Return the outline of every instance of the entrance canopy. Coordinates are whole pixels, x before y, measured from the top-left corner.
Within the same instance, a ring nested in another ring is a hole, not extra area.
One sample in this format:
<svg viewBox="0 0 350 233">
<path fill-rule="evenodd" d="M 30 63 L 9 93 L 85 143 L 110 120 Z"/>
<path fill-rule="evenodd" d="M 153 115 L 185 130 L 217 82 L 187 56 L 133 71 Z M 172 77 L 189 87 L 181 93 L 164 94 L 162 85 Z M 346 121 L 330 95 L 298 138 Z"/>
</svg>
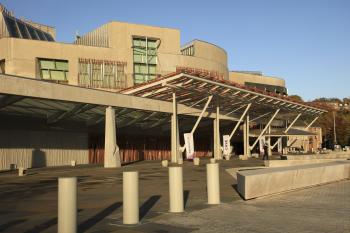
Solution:
<svg viewBox="0 0 350 233">
<path fill-rule="evenodd" d="M 121 93 L 154 99 L 167 101 L 171 101 L 173 97 L 173 93 L 176 93 L 176 97 L 177 103 L 196 108 L 203 108 L 206 103 L 206 99 L 211 95 L 214 101 L 208 106 L 207 111 L 214 111 L 215 106 L 220 106 L 220 116 L 230 116 L 237 119 L 245 109 L 246 105 L 250 104 L 249 114 L 251 118 L 257 120 L 272 113 L 280 108 L 279 115 L 288 115 L 295 113 L 305 115 L 317 116 L 327 111 L 311 105 L 307 103 L 299 102 L 290 99 L 289 97 L 246 87 L 229 81 L 213 77 L 207 72 L 195 69 L 182 68 L 178 68 L 177 72 L 128 89 L 124 89 Z M 178 114 L 182 114 L 179 110 Z"/>
</svg>

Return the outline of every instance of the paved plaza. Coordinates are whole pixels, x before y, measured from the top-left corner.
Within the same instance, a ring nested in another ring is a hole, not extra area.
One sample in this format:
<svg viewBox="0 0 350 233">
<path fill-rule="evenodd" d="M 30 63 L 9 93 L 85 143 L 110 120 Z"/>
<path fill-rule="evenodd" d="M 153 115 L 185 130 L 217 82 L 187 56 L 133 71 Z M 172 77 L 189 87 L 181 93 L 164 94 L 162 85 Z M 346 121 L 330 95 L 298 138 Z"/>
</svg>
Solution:
<svg viewBox="0 0 350 233">
<path fill-rule="evenodd" d="M 210 206 L 206 204 L 206 172 L 205 165 L 208 161 L 204 159 L 199 167 L 194 166 L 189 162 L 184 162 L 184 183 L 185 213 L 177 214 L 168 214 L 168 169 L 160 166 L 160 162 L 150 161 L 139 162 L 125 166 L 121 169 L 105 169 L 97 166 L 69 167 L 37 169 L 31 169 L 28 175 L 20 178 L 13 173 L 0 173 L 0 232 L 57 232 L 57 178 L 65 176 L 78 176 L 78 232 L 85 232 L 179 232 L 346 232 L 350 232 L 350 181 L 348 180 L 249 201 L 243 201 L 236 191 L 235 180 L 225 169 L 241 167 L 263 166 L 262 160 L 252 159 L 245 161 L 234 159 L 228 161 L 220 161 L 221 205 Z M 140 171 L 140 213 L 141 223 L 136 226 L 125 226 L 121 225 L 122 217 L 122 171 L 135 170 Z"/>
</svg>

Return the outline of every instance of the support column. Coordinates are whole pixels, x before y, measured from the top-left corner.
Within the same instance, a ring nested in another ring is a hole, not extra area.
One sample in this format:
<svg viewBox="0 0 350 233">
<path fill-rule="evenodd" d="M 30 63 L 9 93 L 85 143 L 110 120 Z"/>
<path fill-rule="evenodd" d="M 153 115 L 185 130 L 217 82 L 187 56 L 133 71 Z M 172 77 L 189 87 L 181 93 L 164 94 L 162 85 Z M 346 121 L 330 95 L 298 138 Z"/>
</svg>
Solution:
<svg viewBox="0 0 350 233">
<path fill-rule="evenodd" d="M 268 156 L 269 156 L 273 155 L 272 154 L 271 139 L 271 137 L 270 135 L 268 138 L 267 136 L 268 151 L 267 150 Z M 267 131 L 269 135 L 271 134 L 271 126 L 269 126 Z"/>
<path fill-rule="evenodd" d="M 220 114 L 219 107 L 216 107 L 216 117 L 214 120 L 214 128 L 213 126 L 214 134 L 214 158 L 218 160 L 222 159 L 221 147 L 220 132 Z"/>
<path fill-rule="evenodd" d="M 104 167 L 106 168 L 110 168 L 121 167 L 121 163 L 120 159 L 119 148 L 116 141 L 116 129 L 115 114 L 115 110 L 110 106 L 106 108 L 105 121 L 105 141 L 104 162 Z"/>
<path fill-rule="evenodd" d="M 177 108 L 176 95 L 177 94 L 173 93 L 173 112 L 171 120 L 171 162 L 173 163 L 177 163 L 179 154 L 178 145 L 179 145 L 178 141 L 179 139 L 178 131 L 178 127 Z"/>
<path fill-rule="evenodd" d="M 243 128 L 243 133 L 244 149 L 244 155 L 249 157 L 251 152 L 250 150 L 249 139 L 249 115 L 247 114 L 244 121 Z"/>
</svg>

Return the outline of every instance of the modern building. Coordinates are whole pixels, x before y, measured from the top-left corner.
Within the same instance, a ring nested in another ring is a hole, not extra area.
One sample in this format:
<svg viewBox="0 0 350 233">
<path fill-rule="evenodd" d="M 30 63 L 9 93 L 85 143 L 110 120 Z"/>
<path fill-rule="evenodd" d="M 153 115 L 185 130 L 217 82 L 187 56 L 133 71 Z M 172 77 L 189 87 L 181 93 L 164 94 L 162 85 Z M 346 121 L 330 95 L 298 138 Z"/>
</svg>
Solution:
<svg viewBox="0 0 350 233">
<path fill-rule="evenodd" d="M 201 133 L 195 136 L 196 145 L 195 156 L 221 155 L 220 132 L 229 131 L 226 126 L 232 125 L 232 121 L 237 122 L 234 132 L 240 127 L 241 136 L 232 134 L 231 139 L 237 153 L 250 153 L 249 123 L 269 127 L 278 112 L 291 116 L 293 112 L 309 114 L 316 116 L 323 113 L 322 109 L 289 100 L 284 80 L 279 78 L 264 76 L 258 72 L 245 72 L 229 71 L 227 52 L 218 46 L 201 40 L 194 40 L 183 46 L 180 45 L 180 33 L 178 29 L 166 28 L 112 21 L 84 35 L 80 36 L 71 44 L 57 42 L 55 28 L 15 17 L 11 12 L 0 6 L 0 75 L 0 118 L 4 124 L 0 130 L 0 153 L 1 169 L 8 169 L 11 163 L 26 167 L 64 165 L 75 159 L 79 164 L 105 162 L 117 152 L 123 162 L 133 161 L 141 159 L 159 159 L 178 158 L 178 144 L 184 143 L 182 137 L 174 136 L 179 134 L 179 123 L 181 133 L 201 123 L 198 129 Z M 265 119 L 269 113 L 275 111 L 271 121 Z M 252 119 L 245 119 L 245 128 L 241 124 L 249 112 Z M 116 145 L 116 123 L 118 131 L 118 145 Z M 255 118 L 266 121 L 255 122 Z M 116 110 L 116 117 L 112 117 Z"/>
</svg>

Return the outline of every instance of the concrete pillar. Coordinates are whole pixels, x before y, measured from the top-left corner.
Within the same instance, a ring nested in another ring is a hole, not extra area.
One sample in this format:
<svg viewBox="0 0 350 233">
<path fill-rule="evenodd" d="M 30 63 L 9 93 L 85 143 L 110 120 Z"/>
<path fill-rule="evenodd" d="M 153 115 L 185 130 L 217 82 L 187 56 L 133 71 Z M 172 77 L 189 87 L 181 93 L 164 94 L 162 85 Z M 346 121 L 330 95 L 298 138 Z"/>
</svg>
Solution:
<svg viewBox="0 0 350 233">
<path fill-rule="evenodd" d="M 251 152 L 249 142 L 249 115 L 247 114 L 244 121 L 243 128 L 243 139 L 244 143 L 243 141 L 244 147 L 244 155 L 249 157 Z"/>
<path fill-rule="evenodd" d="M 121 163 L 120 159 L 119 148 L 116 142 L 116 129 L 115 114 L 115 110 L 110 106 L 106 108 L 105 121 L 105 141 L 104 162 L 104 167 L 106 168 L 110 168 L 121 167 Z"/>
<path fill-rule="evenodd" d="M 207 166 L 207 190 L 208 200 L 208 204 L 220 204 L 220 191 L 219 172 L 219 164 L 217 163 L 209 163 L 205 166 Z"/>
<path fill-rule="evenodd" d="M 182 167 L 169 167 L 169 212 L 177 213 L 182 212 L 184 211 L 183 182 L 183 172 Z"/>
<path fill-rule="evenodd" d="M 58 233 L 77 233 L 77 177 L 65 177 L 63 178 L 59 178 L 58 183 Z"/>
<path fill-rule="evenodd" d="M 213 128 L 214 132 L 214 158 L 216 158 L 218 160 L 222 159 L 221 145 L 220 132 L 220 116 L 219 107 L 216 107 L 216 117 L 214 120 L 214 124 Z"/>
<path fill-rule="evenodd" d="M 179 154 L 178 145 L 179 136 L 178 135 L 178 127 L 177 110 L 176 95 L 177 94 L 173 93 L 173 112 L 171 120 L 171 162 L 173 163 L 177 163 Z"/>
<path fill-rule="evenodd" d="M 138 172 L 136 171 L 129 171 L 127 172 L 123 172 L 123 224 L 138 224 L 139 222 L 139 191 L 138 176 Z"/>
</svg>

